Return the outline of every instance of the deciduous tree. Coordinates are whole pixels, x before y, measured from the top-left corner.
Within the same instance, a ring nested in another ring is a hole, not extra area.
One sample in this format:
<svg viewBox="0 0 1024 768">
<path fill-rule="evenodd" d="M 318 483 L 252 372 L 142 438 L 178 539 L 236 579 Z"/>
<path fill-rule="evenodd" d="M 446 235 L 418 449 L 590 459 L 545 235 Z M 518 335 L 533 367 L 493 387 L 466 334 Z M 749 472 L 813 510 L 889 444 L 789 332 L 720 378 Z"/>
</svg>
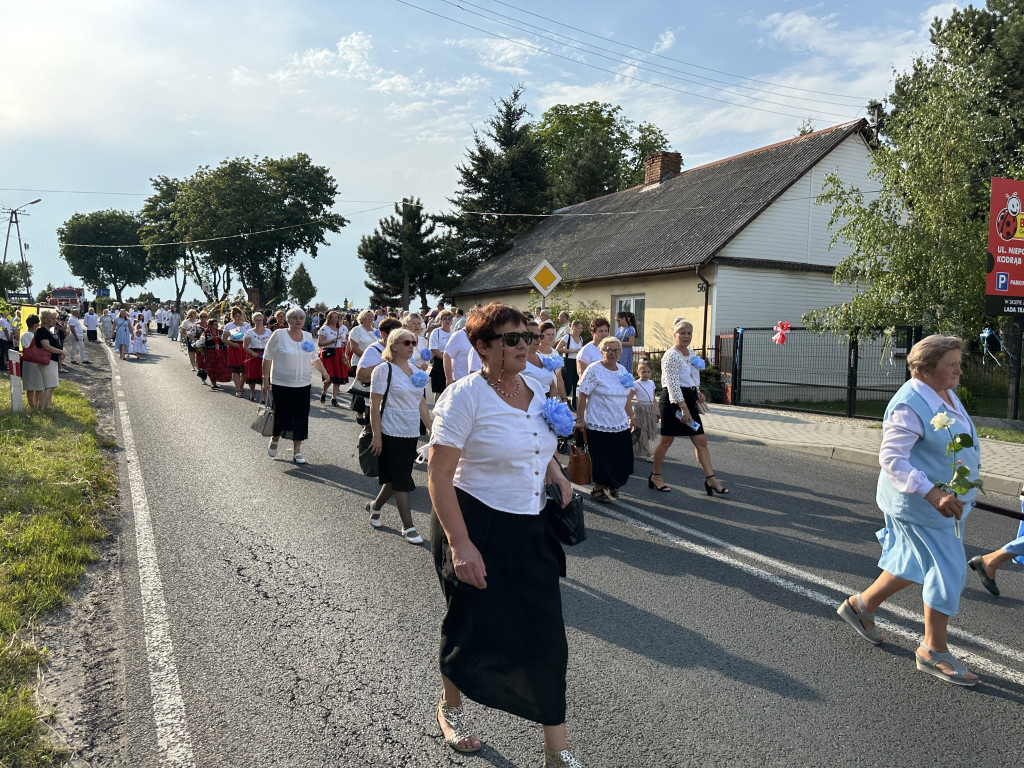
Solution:
<svg viewBox="0 0 1024 768">
<path fill-rule="evenodd" d="M 60 253 L 73 274 L 95 291 L 113 285 L 117 301 L 121 302 L 123 289 L 130 285 L 143 286 L 152 275 L 145 253 L 140 247 L 139 229 L 142 222 L 136 213 L 119 210 L 105 210 L 86 214 L 76 213 L 58 229 Z"/>
</svg>

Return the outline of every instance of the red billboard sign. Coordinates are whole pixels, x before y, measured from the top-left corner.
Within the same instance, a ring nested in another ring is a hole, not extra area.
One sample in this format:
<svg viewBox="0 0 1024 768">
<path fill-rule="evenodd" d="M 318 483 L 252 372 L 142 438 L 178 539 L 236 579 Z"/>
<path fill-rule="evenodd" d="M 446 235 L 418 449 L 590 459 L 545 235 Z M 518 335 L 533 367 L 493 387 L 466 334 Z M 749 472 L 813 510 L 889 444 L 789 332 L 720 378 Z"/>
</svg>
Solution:
<svg viewBox="0 0 1024 768">
<path fill-rule="evenodd" d="M 993 177 L 991 188 L 991 201 L 989 230 L 985 310 L 987 315 L 1024 315 L 1024 216 L 1021 211 L 1024 200 L 1024 182 Z"/>
</svg>

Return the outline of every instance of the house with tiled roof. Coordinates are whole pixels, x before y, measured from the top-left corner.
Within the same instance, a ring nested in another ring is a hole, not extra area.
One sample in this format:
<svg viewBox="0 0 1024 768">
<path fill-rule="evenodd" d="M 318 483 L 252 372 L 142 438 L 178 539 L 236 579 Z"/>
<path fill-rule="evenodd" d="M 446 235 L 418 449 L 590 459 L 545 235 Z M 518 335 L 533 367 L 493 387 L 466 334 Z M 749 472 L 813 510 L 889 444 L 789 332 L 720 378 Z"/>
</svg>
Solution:
<svg viewBox="0 0 1024 768">
<path fill-rule="evenodd" d="M 679 153 L 661 152 L 648 158 L 643 185 L 561 209 L 518 238 L 510 250 L 478 268 L 463 281 L 454 298 L 462 306 L 499 299 L 525 308 L 540 305 L 540 296 L 531 292 L 530 273 L 545 258 L 562 274 L 575 302 L 596 301 L 610 316 L 623 308 L 636 313 L 640 335 L 638 345 L 650 350 L 663 350 L 672 344 L 672 318 L 682 315 L 694 323 L 694 347 L 713 346 L 716 334 L 729 333 L 735 326 L 771 326 L 781 319 L 798 326 L 802 312 L 848 301 L 852 289 L 833 285 L 831 276 L 838 262 L 850 253 L 842 242 L 831 248 L 830 207 L 816 204 L 829 173 L 867 192 L 874 188 L 869 176 L 871 153 L 867 121 L 860 119 L 683 171 Z"/>
</svg>

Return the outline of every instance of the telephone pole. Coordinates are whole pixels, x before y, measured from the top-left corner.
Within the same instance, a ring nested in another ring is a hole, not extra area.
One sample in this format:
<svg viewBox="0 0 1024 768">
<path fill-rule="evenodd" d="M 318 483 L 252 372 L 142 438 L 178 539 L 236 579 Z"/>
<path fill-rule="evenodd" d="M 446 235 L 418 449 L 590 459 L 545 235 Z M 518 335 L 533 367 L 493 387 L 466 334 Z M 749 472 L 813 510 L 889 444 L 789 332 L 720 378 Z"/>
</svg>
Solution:
<svg viewBox="0 0 1024 768">
<path fill-rule="evenodd" d="M 7 261 L 7 256 L 12 227 L 15 229 L 22 268 L 22 274 L 24 281 L 24 293 L 30 295 L 31 285 L 31 281 L 29 275 L 27 262 L 25 256 L 23 243 L 20 231 L 19 213 L 28 206 L 41 202 L 41 198 L 37 198 L 16 208 L 5 208 L 0 210 L 9 214 L 9 219 L 3 255 L 3 264 L 6 265 Z"/>
</svg>

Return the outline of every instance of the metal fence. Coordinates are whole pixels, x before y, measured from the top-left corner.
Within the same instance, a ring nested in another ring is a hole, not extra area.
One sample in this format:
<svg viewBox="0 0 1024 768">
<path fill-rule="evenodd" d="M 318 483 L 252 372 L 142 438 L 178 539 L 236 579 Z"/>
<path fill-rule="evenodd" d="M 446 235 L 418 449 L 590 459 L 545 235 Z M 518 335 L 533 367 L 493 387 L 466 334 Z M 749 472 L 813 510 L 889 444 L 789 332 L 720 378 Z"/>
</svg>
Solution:
<svg viewBox="0 0 1024 768">
<path fill-rule="evenodd" d="M 875 419 L 881 419 L 888 401 L 910 375 L 905 360 L 910 347 L 922 337 L 921 328 L 899 327 L 888 333 L 861 334 L 857 337 L 829 332 L 819 333 L 803 328 L 792 328 L 784 345 L 773 343 L 774 328 L 736 328 L 734 333 L 716 337 L 717 358 L 720 367 L 724 402 L 728 403 Z M 960 396 L 971 415 L 1000 418 L 1013 417 L 1008 411 L 1011 366 L 1021 363 L 1004 353 L 988 354 L 975 344 L 975 349 L 964 350 Z"/>
</svg>

